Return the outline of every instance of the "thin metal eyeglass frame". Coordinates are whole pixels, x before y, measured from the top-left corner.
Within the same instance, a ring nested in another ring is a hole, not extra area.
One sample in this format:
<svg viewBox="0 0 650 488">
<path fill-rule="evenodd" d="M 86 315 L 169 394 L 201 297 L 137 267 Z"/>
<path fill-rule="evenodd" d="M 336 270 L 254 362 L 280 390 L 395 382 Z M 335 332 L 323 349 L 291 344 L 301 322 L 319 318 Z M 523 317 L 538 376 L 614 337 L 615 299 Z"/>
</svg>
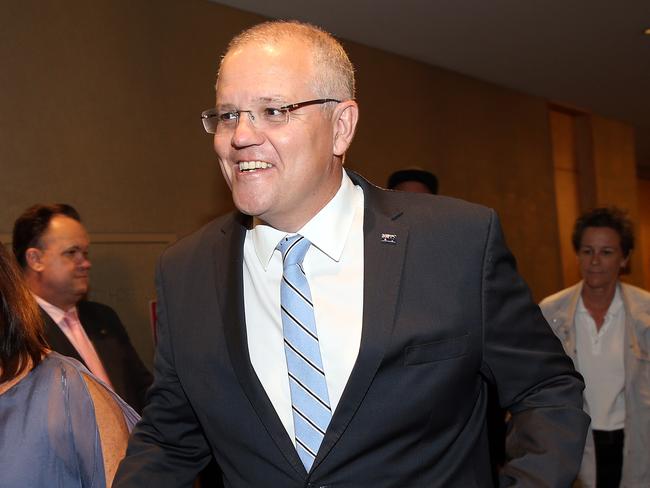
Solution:
<svg viewBox="0 0 650 488">
<path fill-rule="evenodd" d="M 279 107 L 277 110 L 284 111 L 286 116 L 291 112 L 300 108 L 311 105 L 328 103 L 330 102 L 341 103 L 340 100 L 328 98 L 316 99 L 300 102 L 290 104 Z M 208 120 L 219 115 L 215 108 L 206 110 L 201 113 L 201 117 L 205 131 L 211 134 L 215 134 L 218 121 L 214 131 L 209 130 L 208 124 Z M 254 125 L 255 116 L 254 118 L 251 110 L 237 110 L 232 112 L 237 114 L 237 122 L 238 125 L 241 113 L 248 112 Z M 286 124 L 288 121 L 288 115 L 286 118 Z"/>
</svg>

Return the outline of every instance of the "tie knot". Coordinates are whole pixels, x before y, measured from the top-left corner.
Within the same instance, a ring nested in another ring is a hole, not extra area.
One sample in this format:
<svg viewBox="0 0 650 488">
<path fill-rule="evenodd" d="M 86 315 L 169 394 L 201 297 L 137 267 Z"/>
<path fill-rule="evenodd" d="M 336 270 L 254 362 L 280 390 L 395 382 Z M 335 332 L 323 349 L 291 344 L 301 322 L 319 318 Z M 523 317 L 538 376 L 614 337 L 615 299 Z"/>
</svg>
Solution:
<svg viewBox="0 0 650 488">
<path fill-rule="evenodd" d="M 77 314 L 76 309 L 72 309 L 65 312 L 64 317 L 67 321 L 71 322 L 75 322 L 79 320 Z"/>
<path fill-rule="evenodd" d="M 282 253 L 283 259 L 283 267 L 286 268 L 289 266 L 302 264 L 304 258 L 308 249 L 311 244 L 309 240 L 298 234 L 291 236 L 287 236 L 283 238 L 278 245 L 277 248 Z"/>
</svg>

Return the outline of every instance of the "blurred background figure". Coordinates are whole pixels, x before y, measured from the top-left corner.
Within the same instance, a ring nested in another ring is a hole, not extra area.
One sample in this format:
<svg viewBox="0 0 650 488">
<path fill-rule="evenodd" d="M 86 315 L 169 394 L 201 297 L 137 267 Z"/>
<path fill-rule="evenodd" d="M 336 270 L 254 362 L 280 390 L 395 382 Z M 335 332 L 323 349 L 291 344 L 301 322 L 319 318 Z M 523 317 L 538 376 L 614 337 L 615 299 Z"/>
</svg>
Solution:
<svg viewBox="0 0 650 488">
<path fill-rule="evenodd" d="M 103 488 L 111 485 L 119 461 L 124 455 L 129 432 L 138 419 L 137 414 L 114 393 L 95 378 L 79 362 L 47 350 L 43 335 L 43 321 L 37 305 L 10 254 L 0 244 L 0 426 L 0 485 L 4 488 L 42 488 L 56 486 L 94 487 Z"/>
<path fill-rule="evenodd" d="M 419 168 L 409 168 L 396 171 L 390 175 L 387 185 L 388 189 L 421 193 L 425 193 L 438 194 L 438 180 L 436 176 L 430 172 Z"/>
<path fill-rule="evenodd" d="M 626 269 L 634 243 L 633 227 L 624 212 L 614 207 L 593 209 L 578 218 L 574 227 L 572 242 L 577 255 L 582 281 L 543 300 L 540 304 L 542 311 L 586 382 L 584 407 L 592 419 L 592 433 L 588 435 L 580 475 L 580 486 L 600 488 L 650 486 L 650 466 L 648 455 L 650 438 L 650 293 L 620 281 L 618 276 Z"/>
<path fill-rule="evenodd" d="M 41 314 L 45 322 L 45 338 L 52 349 L 64 355 L 82 361 L 91 372 L 109 386 L 138 412 L 142 411 L 146 391 L 153 379 L 132 345 L 125 329 L 115 311 L 106 305 L 85 300 L 89 287 L 89 273 L 91 265 L 88 255 L 90 241 L 79 214 L 72 206 L 64 204 L 37 204 L 27 209 L 15 222 L 13 232 L 13 250 L 16 258 L 23 271 L 26 282 L 41 309 Z"/>
</svg>

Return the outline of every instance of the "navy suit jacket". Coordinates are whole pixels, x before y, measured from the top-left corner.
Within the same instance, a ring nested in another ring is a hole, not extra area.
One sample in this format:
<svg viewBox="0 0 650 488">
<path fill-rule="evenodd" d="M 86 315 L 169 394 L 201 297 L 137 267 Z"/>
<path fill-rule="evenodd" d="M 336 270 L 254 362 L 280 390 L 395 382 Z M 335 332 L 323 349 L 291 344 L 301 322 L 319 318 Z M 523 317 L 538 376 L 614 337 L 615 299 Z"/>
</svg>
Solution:
<svg viewBox="0 0 650 488">
<path fill-rule="evenodd" d="M 199 469 L 214 457 L 226 487 L 351 487 L 492 487 L 485 419 L 488 382 L 496 386 L 502 406 L 512 413 L 508 442 L 508 461 L 499 479 L 502 486 L 550 486 L 566 488 L 578 471 L 588 420 L 582 409 L 583 382 L 534 303 L 504 243 L 496 214 L 487 208 L 449 198 L 381 190 L 352 173 L 350 177 L 364 190 L 364 291 L 362 335 L 358 357 L 310 473 L 306 472 L 249 360 L 245 324 L 242 269 L 244 236 L 251 219 L 237 213 L 222 217 L 169 248 L 160 259 L 157 271 L 159 318 L 159 340 L 155 362 L 155 380 L 143 418 L 132 435 L 126 457 L 119 469 L 114 487 L 189 487 Z"/>
<path fill-rule="evenodd" d="M 151 385 L 153 377 L 141 360 L 135 350 L 119 317 L 113 309 L 106 305 L 95 302 L 82 300 L 77 305 L 79 318 L 103 365 L 116 393 L 137 411 L 141 413 L 144 406 L 146 389 Z M 41 310 L 45 323 L 45 337 L 51 348 L 61 354 L 75 358 L 83 363 L 82 359 L 65 335 L 46 312 Z"/>
</svg>

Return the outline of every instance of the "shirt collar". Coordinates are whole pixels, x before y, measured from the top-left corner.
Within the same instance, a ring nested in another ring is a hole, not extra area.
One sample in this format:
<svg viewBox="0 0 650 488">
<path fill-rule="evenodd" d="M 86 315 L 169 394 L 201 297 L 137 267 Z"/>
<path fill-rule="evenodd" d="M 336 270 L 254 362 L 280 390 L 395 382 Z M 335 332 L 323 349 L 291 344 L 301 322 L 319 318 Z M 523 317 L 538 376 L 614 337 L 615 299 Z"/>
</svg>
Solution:
<svg viewBox="0 0 650 488">
<path fill-rule="evenodd" d="M 32 294 L 39 305 L 52 319 L 56 324 L 60 324 L 65 317 L 66 313 L 72 313 L 76 315 L 76 307 L 73 307 L 66 312 L 58 307 L 48 302 L 36 294 Z"/>
<path fill-rule="evenodd" d="M 309 221 L 297 232 L 309 240 L 311 244 L 335 261 L 339 261 L 341 256 L 354 219 L 354 212 L 349 210 L 356 208 L 355 203 L 359 195 L 355 190 L 355 185 L 344 170 L 340 187 L 334 197 Z M 256 254 L 263 268 L 267 270 L 269 263 L 278 243 L 287 233 L 276 229 L 255 219 L 251 232 Z"/>
<path fill-rule="evenodd" d="M 616 287 L 615 294 L 606 313 L 606 317 L 613 316 L 611 315 L 615 314 L 622 308 L 624 304 L 622 299 L 620 283 L 618 283 Z M 580 294 L 578 301 L 576 309 L 577 313 L 589 313 L 585 306 L 581 295 Z"/>
<path fill-rule="evenodd" d="M 616 287 L 615 295 L 609 308 L 607 314 L 614 314 L 618 312 L 622 308 L 624 304 L 622 299 L 620 282 Z"/>
</svg>

